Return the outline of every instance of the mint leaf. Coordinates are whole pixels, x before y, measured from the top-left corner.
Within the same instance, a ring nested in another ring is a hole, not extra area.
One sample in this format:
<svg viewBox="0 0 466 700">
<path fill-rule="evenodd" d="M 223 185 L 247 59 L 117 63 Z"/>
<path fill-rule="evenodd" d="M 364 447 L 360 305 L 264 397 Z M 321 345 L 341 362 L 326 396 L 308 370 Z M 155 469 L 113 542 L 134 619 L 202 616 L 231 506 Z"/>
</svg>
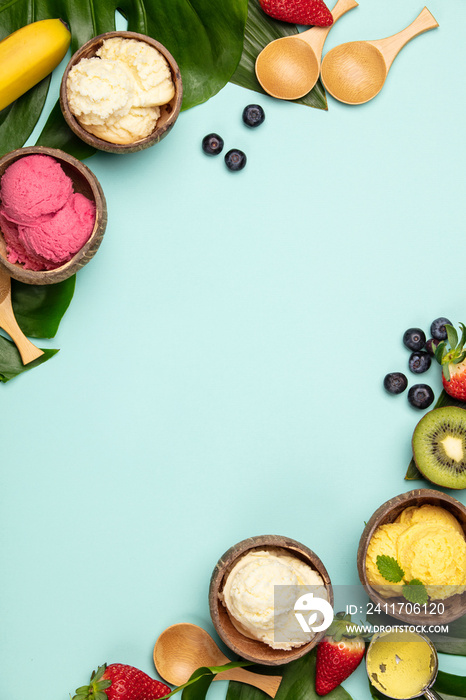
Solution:
<svg viewBox="0 0 466 700">
<path fill-rule="evenodd" d="M 394 557 L 386 555 L 378 555 L 376 561 L 379 572 L 384 579 L 391 583 L 398 583 L 404 578 L 404 572 Z"/>
<path fill-rule="evenodd" d="M 410 581 L 404 583 L 406 584 L 402 587 L 403 595 L 408 601 L 412 603 L 416 603 L 420 605 L 427 603 L 428 599 L 428 594 L 426 589 L 423 583 L 418 579 L 413 579 Z"/>
</svg>

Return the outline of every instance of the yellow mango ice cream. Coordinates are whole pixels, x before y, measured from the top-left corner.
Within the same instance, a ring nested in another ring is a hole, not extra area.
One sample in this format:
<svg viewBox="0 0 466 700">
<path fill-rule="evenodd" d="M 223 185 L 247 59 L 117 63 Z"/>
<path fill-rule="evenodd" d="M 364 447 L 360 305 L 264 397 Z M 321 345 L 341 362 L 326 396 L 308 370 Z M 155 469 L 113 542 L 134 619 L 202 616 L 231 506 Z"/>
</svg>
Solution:
<svg viewBox="0 0 466 700">
<path fill-rule="evenodd" d="M 261 641 L 273 648 L 286 650 L 303 645 L 315 636 L 315 632 L 305 633 L 297 623 L 294 613 L 294 605 L 296 601 L 296 586 L 308 586 L 315 596 L 327 600 L 328 596 L 321 576 L 307 564 L 283 549 L 274 548 L 269 550 L 252 550 L 239 559 L 227 576 L 223 591 L 218 595 L 225 606 L 232 623 L 239 632 L 247 637 Z M 284 586 L 279 595 L 275 595 L 275 586 Z M 304 592 L 300 589 L 299 596 Z"/>
<path fill-rule="evenodd" d="M 408 630 L 396 630 L 380 634 L 372 640 L 367 653 L 366 666 L 368 676 L 372 684 L 382 693 L 396 699 L 419 697 L 433 679 L 437 667 L 435 655 L 428 641 L 420 635 Z"/>
<path fill-rule="evenodd" d="M 366 571 L 369 583 L 384 597 L 400 596 L 403 580 L 397 584 L 389 583 L 381 576 L 377 566 L 377 556 L 386 555 L 395 558 L 405 573 L 405 580 L 419 579 L 426 587 L 429 597 L 433 600 L 446 598 L 466 590 L 466 540 L 464 532 L 458 520 L 448 511 L 438 506 L 428 504 L 418 507 L 409 507 L 400 514 L 394 523 L 385 524 L 377 528 L 369 543 L 366 556 Z"/>
</svg>

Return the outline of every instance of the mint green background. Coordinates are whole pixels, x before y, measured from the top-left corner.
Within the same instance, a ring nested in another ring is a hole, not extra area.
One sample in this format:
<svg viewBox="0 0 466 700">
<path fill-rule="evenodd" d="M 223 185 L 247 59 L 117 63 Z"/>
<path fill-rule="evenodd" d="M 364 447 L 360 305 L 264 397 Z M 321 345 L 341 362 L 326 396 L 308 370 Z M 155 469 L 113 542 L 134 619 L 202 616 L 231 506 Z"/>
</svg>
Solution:
<svg viewBox="0 0 466 700">
<path fill-rule="evenodd" d="M 322 558 L 335 585 L 357 584 L 356 551 L 365 520 L 388 498 L 428 483 L 404 481 L 412 431 L 423 413 L 408 407 L 406 396 L 385 395 L 381 382 L 387 371 L 406 370 L 408 354 L 400 339 L 407 326 L 429 327 L 432 319 L 445 314 L 455 323 L 466 321 L 464 268 L 465 52 L 466 4 L 460 0 L 430 0 L 429 6 L 441 27 L 413 40 L 396 59 L 381 95 L 365 106 L 347 107 L 329 98 L 328 113 L 278 101 L 229 85 L 207 103 L 181 115 L 171 135 L 155 148 L 128 156 L 97 155 L 86 162 L 100 180 L 108 201 L 109 223 L 99 254 L 78 276 L 75 297 L 54 340 L 40 343 L 61 350 L 51 361 L 1 387 L 0 566 L 0 697 L 11 699 L 65 700 L 100 663 L 122 661 L 154 674 L 151 648 L 163 628 L 188 620 L 213 631 L 206 600 L 210 575 L 219 556 L 232 544 L 252 535 L 275 533 L 301 540 Z M 372 0 L 351 11 L 331 31 L 324 52 L 343 41 L 383 38 L 411 23 L 423 6 L 411 0 Z M 241 147 L 249 158 L 244 172 L 228 173 L 221 158 L 207 158 L 200 149 L 201 138 L 213 130 L 224 136 L 226 148 Z M 266 121 L 258 130 L 247 129 L 241 122 L 242 107 L 257 100 L 266 108 Z M 370 698 L 362 666 L 344 685 L 357 700 Z M 466 659 L 441 656 L 441 670 L 466 674 Z M 434 366 L 424 378 L 440 392 L 439 370 Z M 48 110 L 55 100 L 64 64 L 55 73 Z M 218 683 L 208 697 L 224 698 L 226 685 Z M 465 492 L 451 493 L 466 504 Z"/>
</svg>

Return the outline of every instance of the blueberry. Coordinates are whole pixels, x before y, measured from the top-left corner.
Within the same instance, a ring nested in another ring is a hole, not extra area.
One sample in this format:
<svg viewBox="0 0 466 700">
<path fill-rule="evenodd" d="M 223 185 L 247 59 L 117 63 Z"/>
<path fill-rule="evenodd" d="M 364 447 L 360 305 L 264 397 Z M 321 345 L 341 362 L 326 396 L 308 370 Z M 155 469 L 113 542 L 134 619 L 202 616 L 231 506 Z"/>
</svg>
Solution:
<svg viewBox="0 0 466 700">
<path fill-rule="evenodd" d="M 434 320 L 431 325 L 430 332 L 432 337 L 437 340 L 447 340 L 447 332 L 445 328 L 445 324 L 452 325 L 451 321 L 448 318 L 441 317 Z"/>
<path fill-rule="evenodd" d="M 383 383 L 385 388 L 389 393 L 394 394 L 399 394 L 403 392 L 407 387 L 408 383 L 407 377 L 403 373 L 399 372 L 393 372 L 386 375 Z"/>
<path fill-rule="evenodd" d="M 412 372 L 417 374 L 422 373 L 428 370 L 431 364 L 431 359 L 430 355 L 426 352 L 422 351 L 414 351 L 410 356 L 408 364 L 409 368 Z"/>
<path fill-rule="evenodd" d="M 409 349 L 414 350 L 420 350 L 424 347 L 426 340 L 425 333 L 421 329 L 417 328 L 411 328 L 406 330 L 403 336 L 403 342 L 405 346 Z"/>
<path fill-rule="evenodd" d="M 436 348 L 438 345 L 440 341 L 433 338 L 430 338 L 430 339 L 426 341 L 425 348 L 425 349 L 431 357 L 433 357 L 435 353 Z"/>
<path fill-rule="evenodd" d="M 411 405 L 417 408 L 424 409 L 430 406 L 434 399 L 434 394 L 430 386 L 423 384 L 416 384 L 411 387 L 408 392 L 408 400 Z"/>
<path fill-rule="evenodd" d="M 256 127 L 263 123 L 265 119 L 265 114 L 263 109 L 260 105 L 256 104 L 250 104 L 245 107 L 243 111 L 242 116 L 243 121 L 247 126 L 252 127 Z"/>
<path fill-rule="evenodd" d="M 226 153 L 225 157 L 225 161 L 226 165 L 229 169 L 233 171 L 237 171 L 241 170 L 245 167 L 247 159 L 245 153 L 238 149 L 232 149 Z"/>
<path fill-rule="evenodd" d="M 224 141 L 217 133 L 212 133 L 205 136 L 202 141 L 202 148 L 204 152 L 209 155 L 218 155 L 223 149 Z"/>
</svg>

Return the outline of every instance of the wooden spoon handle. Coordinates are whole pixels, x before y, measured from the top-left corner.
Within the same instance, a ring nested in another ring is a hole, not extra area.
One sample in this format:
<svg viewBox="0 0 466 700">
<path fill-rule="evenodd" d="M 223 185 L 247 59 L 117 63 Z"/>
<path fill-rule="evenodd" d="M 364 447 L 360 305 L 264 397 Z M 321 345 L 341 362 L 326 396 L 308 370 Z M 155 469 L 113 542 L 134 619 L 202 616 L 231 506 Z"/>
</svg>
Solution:
<svg viewBox="0 0 466 700">
<path fill-rule="evenodd" d="M 11 279 L 5 269 L 0 267 L 0 326 L 12 339 L 16 345 L 20 353 L 23 364 L 28 364 L 42 355 L 43 351 L 38 348 L 28 340 L 20 328 L 15 318 L 11 302 Z"/>
<path fill-rule="evenodd" d="M 331 11 L 334 21 L 334 23 L 328 27 L 314 27 L 297 35 L 299 39 L 303 40 L 311 46 L 320 64 L 321 56 L 324 44 L 328 34 L 336 21 L 348 11 L 358 6 L 358 2 L 355 0 L 338 0 Z"/>
<path fill-rule="evenodd" d="M 331 12 L 335 22 L 348 11 L 358 6 L 358 2 L 355 0 L 337 0 L 337 1 Z M 329 26 L 331 27 L 326 28 L 328 33 L 333 25 Z"/>
<path fill-rule="evenodd" d="M 280 685 L 282 678 L 281 676 L 271 676 L 253 673 L 243 668 L 234 668 L 220 673 L 215 676 L 214 680 L 232 680 L 242 682 L 262 690 L 271 697 L 274 698 Z"/>
<path fill-rule="evenodd" d="M 439 27 L 438 23 L 428 9 L 425 6 L 415 20 L 407 27 L 396 34 L 384 39 L 368 42 L 380 50 L 384 57 L 387 67 L 387 72 L 393 61 L 399 52 L 410 40 L 427 31 Z"/>
</svg>

